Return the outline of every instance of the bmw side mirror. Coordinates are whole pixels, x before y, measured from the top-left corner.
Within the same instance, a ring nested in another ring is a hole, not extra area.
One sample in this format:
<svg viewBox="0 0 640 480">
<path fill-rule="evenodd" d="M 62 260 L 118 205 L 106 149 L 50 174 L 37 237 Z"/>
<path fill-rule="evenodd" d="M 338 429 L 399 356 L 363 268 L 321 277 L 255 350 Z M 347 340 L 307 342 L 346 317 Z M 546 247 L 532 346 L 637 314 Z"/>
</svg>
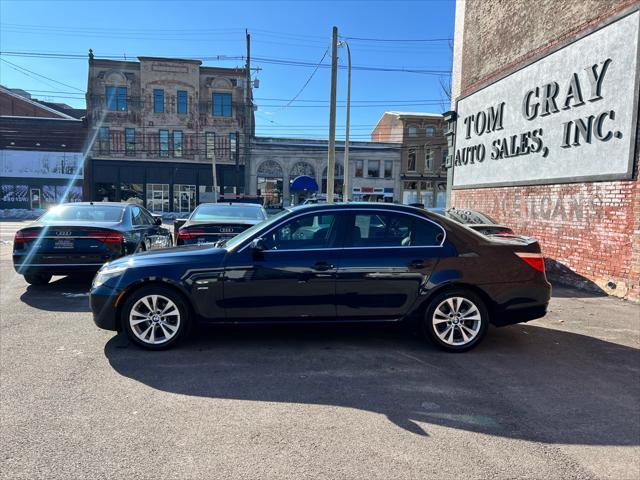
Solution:
<svg viewBox="0 0 640 480">
<path fill-rule="evenodd" d="M 152 214 L 154 221 L 155 225 L 162 225 L 163 220 L 161 215 L 153 214 Z"/>
<path fill-rule="evenodd" d="M 252 249 L 254 253 L 261 252 L 265 250 L 266 250 L 266 245 L 263 239 L 261 238 L 256 238 L 252 240 L 251 245 L 251 249 Z"/>
</svg>

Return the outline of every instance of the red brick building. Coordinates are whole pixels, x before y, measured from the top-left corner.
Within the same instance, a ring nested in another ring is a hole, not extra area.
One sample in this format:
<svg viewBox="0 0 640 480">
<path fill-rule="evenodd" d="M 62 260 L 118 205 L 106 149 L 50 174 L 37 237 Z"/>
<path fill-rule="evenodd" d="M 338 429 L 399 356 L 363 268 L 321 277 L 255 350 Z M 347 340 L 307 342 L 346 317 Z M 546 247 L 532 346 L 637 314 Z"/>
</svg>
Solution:
<svg viewBox="0 0 640 480">
<path fill-rule="evenodd" d="M 452 109 L 457 116 L 449 131 L 456 148 L 450 154 L 451 206 L 484 211 L 501 223 L 511 226 L 519 233 L 540 239 L 551 279 L 633 300 L 640 301 L 640 213 L 638 103 L 638 40 L 640 2 L 636 0 L 543 0 L 533 3 L 528 0 L 469 0 L 457 2 L 452 90 Z"/>
</svg>

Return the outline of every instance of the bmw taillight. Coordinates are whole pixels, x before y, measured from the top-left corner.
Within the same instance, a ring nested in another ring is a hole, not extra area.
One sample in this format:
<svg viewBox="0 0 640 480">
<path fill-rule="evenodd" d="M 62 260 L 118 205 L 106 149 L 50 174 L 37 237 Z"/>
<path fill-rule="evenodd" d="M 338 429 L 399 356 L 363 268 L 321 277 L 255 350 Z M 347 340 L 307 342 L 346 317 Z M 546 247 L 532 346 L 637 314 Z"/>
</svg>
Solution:
<svg viewBox="0 0 640 480">
<path fill-rule="evenodd" d="M 545 272 L 544 256 L 540 253 L 519 252 L 515 252 L 517 256 L 521 258 L 523 261 L 536 270 L 543 273 Z"/>
<path fill-rule="evenodd" d="M 178 232 L 178 238 L 181 239 L 187 239 L 196 238 L 200 235 L 206 233 L 204 229 L 200 228 L 181 228 Z"/>
</svg>

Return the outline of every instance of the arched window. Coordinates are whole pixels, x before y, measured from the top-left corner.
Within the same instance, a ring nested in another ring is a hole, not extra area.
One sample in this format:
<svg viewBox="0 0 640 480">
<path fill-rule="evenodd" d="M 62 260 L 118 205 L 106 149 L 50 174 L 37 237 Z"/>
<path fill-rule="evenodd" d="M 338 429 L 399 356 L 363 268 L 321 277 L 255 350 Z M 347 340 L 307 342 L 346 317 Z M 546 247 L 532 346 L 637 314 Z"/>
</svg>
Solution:
<svg viewBox="0 0 640 480">
<path fill-rule="evenodd" d="M 305 175 L 311 177 L 315 177 L 315 171 L 312 165 L 306 162 L 297 162 L 292 166 L 290 173 L 290 178 L 294 178 L 298 176 Z"/>
<path fill-rule="evenodd" d="M 417 135 L 417 127 L 414 125 L 409 125 L 407 128 L 407 133 L 409 137 L 416 137 Z"/>
<path fill-rule="evenodd" d="M 283 183 L 283 170 L 280 164 L 273 160 L 268 160 L 259 165 L 257 173 L 257 194 L 262 197 L 264 207 L 276 207 L 282 205 Z"/>
<path fill-rule="evenodd" d="M 343 192 L 344 168 L 342 164 L 336 162 L 334 172 L 334 193 L 337 195 L 342 196 Z M 325 166 L 323 170 L 322 183 L 322 192 L 326 194 L 327 192 L 327 166 Z"/>
<path fill-rule="evenodd" d="M 431 137 L 435 135 L 435 127 L 433 126 L 427 126 L 426 129 L 426 136 Z"/>
</svg>

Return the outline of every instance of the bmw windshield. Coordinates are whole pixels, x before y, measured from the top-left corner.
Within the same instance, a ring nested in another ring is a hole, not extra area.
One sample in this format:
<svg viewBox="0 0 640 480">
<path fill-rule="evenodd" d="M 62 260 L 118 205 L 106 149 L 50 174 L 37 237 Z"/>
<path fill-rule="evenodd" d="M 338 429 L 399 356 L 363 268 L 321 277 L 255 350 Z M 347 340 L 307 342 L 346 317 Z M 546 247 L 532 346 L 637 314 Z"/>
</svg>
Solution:
<svg viewBox="0 0 640 480">
<path fill-rule="evenodd" d="M 261 230 L 266 229 L 291 212 L 288 210 L 284 210 L 265 221 L 255 225 L 249 228 L 236 236 L 222 242 L 217 245 L 219 246 L 223 246 L 228 249 L 233 249 Z"/>
</svg>

